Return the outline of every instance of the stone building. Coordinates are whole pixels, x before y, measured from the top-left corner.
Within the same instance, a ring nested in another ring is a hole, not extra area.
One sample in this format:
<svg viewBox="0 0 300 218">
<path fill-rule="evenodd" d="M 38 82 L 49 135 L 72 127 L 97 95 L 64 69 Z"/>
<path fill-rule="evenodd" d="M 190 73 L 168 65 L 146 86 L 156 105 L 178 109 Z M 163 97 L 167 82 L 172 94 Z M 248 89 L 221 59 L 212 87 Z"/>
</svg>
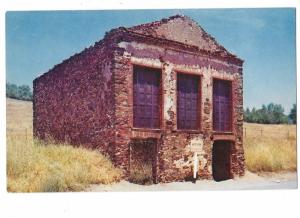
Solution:
<svg viewBox="0 0 300 218">
<path fill-rule="evenodd" d="M 99 150 L 111 158 L 114 164 L 124 170 L 124 179 L 129 179 L 136 162 L 150 164 L 153 182 L 183 181 L 193 176 L 194 158 L 196 157 L 198 179 L 214 179 L 218 181 L 244 175 L 243 126 L 243 78 L 242 69 L 243 61 L 229 52 L 207 33 L 194 21 L 186 16 L 177 15 L 159 21 L 126 28 L 122 27 L 109 31 L 101 41 L 55 66 L 48 72 L 35 79 L 33 83 L 33 121 L 35 137 L 46 140 L 50 138 Z"/>
</svg>

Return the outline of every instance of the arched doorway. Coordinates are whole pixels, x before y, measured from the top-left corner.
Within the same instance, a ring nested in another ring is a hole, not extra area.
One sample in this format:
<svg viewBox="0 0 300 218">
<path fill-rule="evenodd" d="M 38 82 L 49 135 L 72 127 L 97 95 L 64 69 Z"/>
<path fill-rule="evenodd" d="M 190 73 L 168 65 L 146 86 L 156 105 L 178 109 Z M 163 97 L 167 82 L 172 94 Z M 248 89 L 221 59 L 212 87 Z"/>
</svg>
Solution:
<svg viewBox="0 0 300 218">
<path fill-rule="evenodd" d="M 213 177 L 215 181 L 221 181 L 225 180 L 230 179 L 232 178 L 231 169 L 231 154 L 232 142 L 230 141 L 225 141 L 221 140 L 219 141 L 215 141 L 213 145 L 212 154 L 212 161 Z"/>
</svg>

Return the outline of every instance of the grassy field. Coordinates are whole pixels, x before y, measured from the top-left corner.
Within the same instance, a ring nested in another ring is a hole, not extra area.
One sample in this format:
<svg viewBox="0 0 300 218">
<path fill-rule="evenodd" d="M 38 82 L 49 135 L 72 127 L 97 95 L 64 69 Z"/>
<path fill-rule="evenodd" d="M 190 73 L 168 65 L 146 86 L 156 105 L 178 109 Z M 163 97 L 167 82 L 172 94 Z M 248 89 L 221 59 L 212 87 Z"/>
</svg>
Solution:
<svg viewBox="0 0 300 218">
<path fill-rule="evenodd" d="M 7 99 L 7 189 L 11 192 L 21 192 L 78 191 L 83 190 L 89 184 L 107 184 L 120 181 L 121 177 L 121 171 L 114 167 L 108 158 L 105 157 L 97 151 L 93 151 L 81 148 L 76 148 L 66 145 L 45 144 L 33 139 L 32 134 L 32 106 L 31 102 L 18 101 L 18 100 Z"/>
<path fill-rule="evenodd" d="M 89 184 L 106 184 L 119 181 L 121 177 L 121 172 L 111 164 L 110 160 L 102 155 L 98 152 L 80 148 L 76 148 L 66 145 L 45 144 L 33 139 L 32 134 L 32 104 L 29 102 L 7 99 L 7 185 L 8 191 L 15 192 L 65 191 L 78 191 L 83 189 Z M 266 125 L 245 123 L 244 143 L 246 163 L 247 169 L 253 172 L 263 172 L 296 171 L 296 125 Z"/>
<path fill-rule="evenodd" d="M 256 124 L 244 123 L 244 143 L 246 163 L 247 169 L 253 172 L 267 172 L 290 171 L 296 171 L 297 165 L 296 138 L 296 125 L 272 125 Z"/>
</svg>

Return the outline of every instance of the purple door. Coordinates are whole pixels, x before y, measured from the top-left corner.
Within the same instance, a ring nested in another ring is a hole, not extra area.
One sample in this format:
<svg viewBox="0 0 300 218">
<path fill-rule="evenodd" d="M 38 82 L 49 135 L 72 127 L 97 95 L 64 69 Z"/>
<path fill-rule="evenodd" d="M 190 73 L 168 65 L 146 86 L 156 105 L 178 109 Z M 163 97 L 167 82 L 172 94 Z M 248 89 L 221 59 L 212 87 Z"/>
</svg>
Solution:
<svg viewBox="0 0 300 218">
<path fill-rule="evenodd" d="M 231 131 L 231 114 L 232 110 L 231 109 L 232 105 L 231 90 L 231 82 L 229 81 L 218 80 L 214 80 L 213 87 L 213 128 L 215 131 L 219 131 L 223 132 L 227 131 Z"/>
<path fill-rule="evenodd" d="M 199 77 L 197 76 L 192 75 L 178 74 L 177 77 L 177 125 L 178 129 L 198 129 L 199 127 L 199 121 L 198 117 L 199 111 L 198 103 L 199 95 L 198 90 L 199 92 Z"/>
<path fill-rule="evenodd" d="M 135 67 L 133 77 L 133 126 L 141 128 L 159 128 L 160 126 L 160 76 L 161 75 L 159 70 L 152 69 L 139 67 Z"/>
</svg>

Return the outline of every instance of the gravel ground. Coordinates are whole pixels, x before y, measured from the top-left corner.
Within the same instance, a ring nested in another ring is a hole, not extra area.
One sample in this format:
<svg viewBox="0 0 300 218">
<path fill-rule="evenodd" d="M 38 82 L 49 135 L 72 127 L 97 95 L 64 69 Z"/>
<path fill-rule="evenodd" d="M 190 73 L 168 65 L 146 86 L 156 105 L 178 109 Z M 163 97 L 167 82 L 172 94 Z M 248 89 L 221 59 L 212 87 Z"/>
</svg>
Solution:
<svg viewBox="0 0 300 218">
<path fill-rule="evenodd" d="M 191 182 L 176 182 L 159 184 L 147 185 L 141 185 L 130 183 L 126 181 L 122 181 L 118 183 L 110 185 L 91 185 L 86 191 L 98 192 L 107 191 L 111 191 L 115 192 L 122 191 L 184 191 L 207 190 L 256 190 L 279 189 L 297 189 L 297 172 L 279 173 L 278 174 L 272 173 L 266 173 L 259 175 L 250 172 L 246 172 L 245 176 L 238 178 L 220 182 L 217 182 L 209 180 L 198 180 L 195 184 Z"/>
</svg>

